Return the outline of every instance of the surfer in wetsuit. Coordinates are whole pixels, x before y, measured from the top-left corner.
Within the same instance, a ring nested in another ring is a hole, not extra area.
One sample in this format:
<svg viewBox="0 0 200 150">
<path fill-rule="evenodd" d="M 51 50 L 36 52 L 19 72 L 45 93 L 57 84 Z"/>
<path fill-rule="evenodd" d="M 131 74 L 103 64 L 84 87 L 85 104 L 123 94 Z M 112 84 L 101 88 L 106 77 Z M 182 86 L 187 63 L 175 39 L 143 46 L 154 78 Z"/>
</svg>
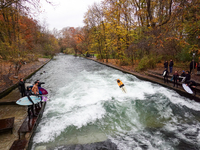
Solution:
<svg viewBox="0 0 200 150">
<path fill-rule="evenodd" d="M 23 78 L 21 78 L 19 83 L 19 87 L 18 87 L 21 94 L 21 97 L 24 97 L 25 95 L 25 84 Z"/>
<path fill-rule="evenodd" d="M 126 93 L 126 91 L 124 87 L 124 84 L 122 82 L 122 80 L 121 82 L 118 78 L 117 81 L 117 83 L 120 88 Z"/>
<path fill-rule="evenodd" d="M 45 82 L 40 82 L 39 80 L 35 81 L 38 82 L 38 87 L 41 87 L 42 84 L 45 84 Z"/>
<path fill-rule="evenodd" d="M 195 81 L 191 80 L 190 80 L 186 82 L 186 85 L 189 86 L 194 93 L 195 96 L 196 94 L 196 87 L 197 85 Z"/>
<path fill-rule="evenodd" d="M 25 94 L 28 98 L 29 100 L 33 105 L 29 105 L 28 107 L 28 111 L 27 109 L 29 120 L 31 116 L 31 112 L 33 117 L 37 117 L 37 115 L 35 115 L 34 110 L 34 103 L 30 97 L 32 95 L 31 88 L 32 87 L 27 87 L 27 90 Z"/>
</svg>

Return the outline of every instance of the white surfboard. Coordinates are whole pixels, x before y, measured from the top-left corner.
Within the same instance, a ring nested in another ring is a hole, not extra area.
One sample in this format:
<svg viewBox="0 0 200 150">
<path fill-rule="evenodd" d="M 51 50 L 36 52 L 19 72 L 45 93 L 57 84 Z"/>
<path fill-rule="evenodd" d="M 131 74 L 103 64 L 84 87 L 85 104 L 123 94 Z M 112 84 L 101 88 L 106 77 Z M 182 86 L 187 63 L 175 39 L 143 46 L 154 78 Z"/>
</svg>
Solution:
<svg viewBox="0 0 200 150">
<path fill-rule="evenodd" d="M 25 83 L 25 88 L 27 89 L 28 86 L 33 86 L 33 84 L 29 83 Z"/>
<path fill-rule="evenodd" d="M 186 92 L 191 93 L 189 94 L 193 94 L 193 92 L 190 87 L 185 84 L 182 84 L 182 86 Z"/>
<path fill-rule="evenodd" d="M 125 86 L 121 87 L 122 91 L 125 93 L 127 93 Z"/>
<path fill-rule="evenodd" d="M 25 105 L 23 106 L 33 105 L 31 101 L 29 100 L 27 96 L 24 97 L 19 99 L 16 103 L 19 105 Z M 30 97 L 34 104 L 36 104 L 40 102 L 41 100 L 41 98 L 36 96 L 30 96 Z"/>
<path fill-rule="evenodd" d="M 163 78 L 165 76 L 167 71 L 164 71 L 163 74 Z"/>
</svg>

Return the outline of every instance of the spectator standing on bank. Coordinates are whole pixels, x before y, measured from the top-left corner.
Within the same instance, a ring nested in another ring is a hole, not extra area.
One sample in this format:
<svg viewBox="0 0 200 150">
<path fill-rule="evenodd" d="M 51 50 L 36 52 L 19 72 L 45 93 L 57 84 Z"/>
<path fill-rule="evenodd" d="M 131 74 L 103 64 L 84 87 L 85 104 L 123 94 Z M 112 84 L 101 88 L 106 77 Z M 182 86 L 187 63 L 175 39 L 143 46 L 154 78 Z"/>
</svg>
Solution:
<svg viewBox="0 0 200 150">
<path fill-rule="evenodd" d="M 24 97 L 25 95 L 25 84 L 23 78 L 21 78 L 19 83 L 18 86 L 19 90 L 21 94 L 21 97 Z"/>
<path fill-rule="evenodd" d="M 165 61 L 164 66 L 164 68 L 168 70 L 168 61 Z"/>
<path fill-rule="evenodd" d="M 174 88 L 176 84 L 177 86 L 178 89 L 178 85 L 177 80 L 179 79 L 179 75 L 177 71 L 175 71 L 174 75 L 173 73 L 174 86 Z"/>
<path fill-rule="evenodd" d="M 190 64 L 190 74 L 192 74 L 192 70 L 196 68 L 196 63 L 193 59 Z"/>
<path fill-rule="evenodd" d="M 170 73 L 172 73 L 174 62 L 173 64 L 173 60 L 170 60 L 169 66 L 170 70 Z"/>
<path fill-rule="evenodd" d="M 168 84 L 168 70 L 165 68 L 164 72 L 163 70 L 164 83 L 166 83 L 167 82 Z"/>
<path fill-rule="evenodd" d="M 197 66 L 197 75 L 200 75 L 200 61 Z"/>
</svg>

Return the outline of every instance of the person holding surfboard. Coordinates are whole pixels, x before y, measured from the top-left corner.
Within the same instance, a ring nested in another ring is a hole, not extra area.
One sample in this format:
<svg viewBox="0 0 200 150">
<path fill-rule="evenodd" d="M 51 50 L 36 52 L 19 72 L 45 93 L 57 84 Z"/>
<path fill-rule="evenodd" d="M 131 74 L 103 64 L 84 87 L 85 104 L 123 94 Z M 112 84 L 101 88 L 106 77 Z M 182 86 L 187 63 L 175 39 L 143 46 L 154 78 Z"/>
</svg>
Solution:
<svg viewBox="0 0 200 150">
<path fill-rule="evenodd" d="M 34 110 L 34 104 L 35 105 L 31 98 L 30 99 L 31 94 L 32 96 L 31 87 L 27 87 L 26 94 L 26 95 L 28 98 L 28 99 L 33 105 L 29 105 L 28 107 L 28 111 L 27 109 L 29 120 L 31 117 L 31 113 L 32 115 L 32 117 L 37 117 L 37 115 L 35 115 Z"/>
<path fill-rule="evenodd" d="M 124 93 L 126 93 L 126 89 L 125 89 L 124 85 L 121 80 L 117 79 L 117 83 L 120 88 L 121 88 Z"/>
<path fill-rule="evenodd" d="M 42 84 L 45 84 L 45 82 L 40 82 L 39 80 L 35 81 L 38 82 L 38 87 L 41 87 Z"/>
<path fill-rule="evenodd" d="M 168 84 L 168 71 L 166 67 L 164 71 L 163 70 L 164 83 L 166 83 L 167 82 Z"/>
</svg>

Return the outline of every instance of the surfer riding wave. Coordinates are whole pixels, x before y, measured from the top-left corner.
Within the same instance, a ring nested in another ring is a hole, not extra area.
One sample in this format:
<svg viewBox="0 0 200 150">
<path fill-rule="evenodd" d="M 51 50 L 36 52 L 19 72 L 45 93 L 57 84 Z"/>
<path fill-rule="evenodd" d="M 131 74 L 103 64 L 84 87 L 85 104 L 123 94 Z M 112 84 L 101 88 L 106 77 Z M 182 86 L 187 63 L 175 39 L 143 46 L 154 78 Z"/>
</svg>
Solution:
<svg viewBox="0 0 200 150">
<path fill-rule="evenodd" d="M 117 83 L 120 88 L 121 88 L 124 93 L 126 93 L 126 90 L 124 85 L 121 80 L 117 79 Z"/>
</svg>

